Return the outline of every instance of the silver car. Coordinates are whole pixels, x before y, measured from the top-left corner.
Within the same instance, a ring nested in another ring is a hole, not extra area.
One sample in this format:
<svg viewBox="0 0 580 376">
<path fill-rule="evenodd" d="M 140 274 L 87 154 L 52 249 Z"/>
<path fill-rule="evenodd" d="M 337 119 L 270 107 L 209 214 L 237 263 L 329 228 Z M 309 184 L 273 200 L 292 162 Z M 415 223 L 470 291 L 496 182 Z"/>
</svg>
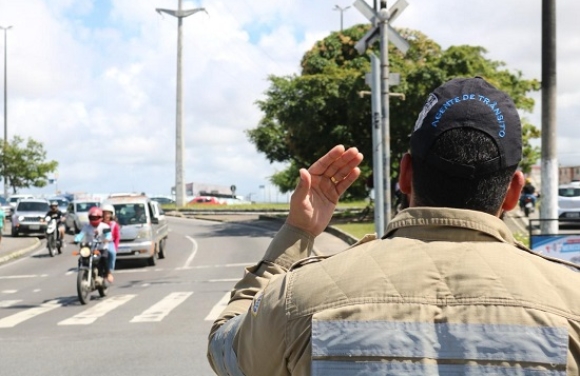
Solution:
<svg viewBox="0 0 580 376">
<path fill-rule="evenodd" d="M 88 217 L 88 212 L 90 208 L 95 207 L 100 207 L 101 203 L 97 200 L 81 200 L 75 200 L 70 202 L 66 210 L 65 219 L 66 232 L 71 233 L 77 233 L 81 230 L 83 226 L 89 222 Z"/>
<path fill-rule="evenodd" d="M 20 199 L 16 205 L 15 211 L 12 215 L 12 224 L 11 233 L 14 238 L 22 234 L 29 234 L 33 233 L 38 234 L 45 234 L 47 223 L 44 219 L 49 209 L 49 201 L 42 199 Z"/>
<path fill-rule="evenodd" d="M 154 201 L 143 195 L 137 194 L 113 194 L 102 203 L 105 204 L 111 204 L 115 209 L 115 214 L 120 227 L 120 243 L 117 252 L 117 261 L 125 259 L 137 259 L 146 260 L 149 265 L 153 267 L 156 263 L 156 259 L 163 259 L 166 255 L 166 248 L 165 246 L 169 230 L 168 224 L 163 211 L 158 202 Z"/>
</svg>

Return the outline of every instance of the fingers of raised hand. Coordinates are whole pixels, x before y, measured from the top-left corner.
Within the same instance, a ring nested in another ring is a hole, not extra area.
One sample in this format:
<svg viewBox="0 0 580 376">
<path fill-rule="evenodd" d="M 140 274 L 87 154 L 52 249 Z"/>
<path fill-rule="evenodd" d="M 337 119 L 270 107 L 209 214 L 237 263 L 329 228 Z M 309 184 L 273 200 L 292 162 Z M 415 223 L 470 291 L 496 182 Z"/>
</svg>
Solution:
<svg viewBox="0 0 580 376">
<path fill-rule="evenodd" d="M 319 175 L 323 175 L 336 160 L 340 158 L 345 153 L 345 149 L 343 145 L 338 145 L 333 147 L 329 152 L 319 159 L 308 168 L 308 170 L 313 176 Z"/>
<path fill-rule="evenodd" d="M 345 189 L 352 184 L 360 174 L 360 170 L 358 170 L 358 166 L 361 162 L 363 158 L 362 154 L 355 148 L 348 148 L 341 156 L 330 163 L 322 175 L 323 175 L 330 179 L 333 184 L 338 185 L 344 185 L 340 183 L 347 182 Z"/>
</svg>

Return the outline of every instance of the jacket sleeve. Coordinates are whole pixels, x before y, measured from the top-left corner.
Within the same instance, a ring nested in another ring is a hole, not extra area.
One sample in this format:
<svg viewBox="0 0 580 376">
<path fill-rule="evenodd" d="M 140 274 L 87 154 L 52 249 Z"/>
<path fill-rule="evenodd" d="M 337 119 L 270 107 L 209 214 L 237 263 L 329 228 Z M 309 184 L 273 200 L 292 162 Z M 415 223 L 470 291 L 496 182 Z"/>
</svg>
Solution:
<svg viewBox="0 0 580 376">
<path fill-rule="evenodd" d="M 120 240 L 120 227 L 117 221 L 114 223 L 112 232 L 113 240 L 115 246 L 115 250 L 117 250 L 119 246 Z"/>
<path fill-rule="evenodd" d="M 299 229 L 285 224 L 275 236 L 261 261 L 246 270 L 244 277 L 237 283 L 231 293 L 230 301 L 213 325 L 209 336 L 208 359 L 214 371 L 219 375 L 288 375 L 285 360 L 285 344 L 284 340 L 285 324 L 285 276 L 293 263 L 310 255 L 313 245 L 314 237 Z"/>
</svg>

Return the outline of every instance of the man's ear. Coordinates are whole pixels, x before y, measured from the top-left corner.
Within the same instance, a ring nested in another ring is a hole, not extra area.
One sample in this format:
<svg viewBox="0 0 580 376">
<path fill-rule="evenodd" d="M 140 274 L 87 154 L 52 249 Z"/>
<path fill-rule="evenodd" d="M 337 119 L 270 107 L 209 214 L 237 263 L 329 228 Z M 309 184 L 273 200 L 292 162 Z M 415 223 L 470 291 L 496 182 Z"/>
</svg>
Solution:
<svg viewBox="0 0 580 376">
<path fill-rule="evenodd" d="M 402 159 L 400 164 L 399 181 L 399 187 L 402 193 L 406 194 L 411 196 L 412 190 L 412 180 L 413 176 L 412 159 L 411 155 L 409 153 L 405 153 Z"/>
<path fill-rule="evenodd" d="M 506 211 L 512 210 L 518 205 L 521 194 L 522 189 L 525 184 L 525 180 L 524 176 L 522 172 L 518 170 L 514 174 L 511 181 L 507 191 L 506 196 L 502 205 L 502 209 Z"/>
</svg>

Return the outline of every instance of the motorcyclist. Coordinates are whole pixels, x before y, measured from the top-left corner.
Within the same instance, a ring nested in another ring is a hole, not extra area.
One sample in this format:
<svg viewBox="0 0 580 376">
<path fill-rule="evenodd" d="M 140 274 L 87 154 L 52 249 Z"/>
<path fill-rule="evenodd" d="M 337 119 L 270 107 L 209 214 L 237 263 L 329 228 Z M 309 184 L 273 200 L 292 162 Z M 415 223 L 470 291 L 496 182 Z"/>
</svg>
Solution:
<svg viewBox="0 0 580 376">
<path fill-rule="evenodd" d="M 535 206 L 537 196 L 536 192 L 536 188 L 532 182 L 532 179 L 528 178 L 526 178 L 526 183 L 522 189 L 522 201 L 521 199 L 520 204 L 526 196 L 530 196 L 532 197 L 532 201 Z"/>
<path fill-rule="evenodd" d="M 111 230 L 110 226 L 102 221 L 103 217 L 103 212 L 101 208 L 97 207 L 92 207 L 88 213 L 89 223 L 84 225 L 79 233 L 75 236 L 74 243 L 79 243 L 84 240 L 86 242 L 91 242 L 95 236 L 99 236 L 102 241 L 101 256 L 101 260 L 106 280 L 110 283 L 112 283 L 114 279 L 109 267 L 109 244 L 112 240 Z"/>
<path fill-rule="evenodd" d="M 64 214 L 59 209 L 57 201 L 50 201 L 50 210 L 46 213 L 45 217 L 47 216 L 57 221 L 58 237 L 57 239 L 61 241 L 63 248 L 65 244 L 63 240 L 65 235 L 65 231 Z"/>
<path fill-rule="evenodd" d="M 532 201 L 533 206 L 535 207 L 537 198 L 538 195 L 537 195 L 535 187 L 532 182 L 531 178 L 526 178 L 524 187 L 522 189 L 522 193 L 520 199 L 520 207 L 522 208 L 524 207 L 526 198 L 530 198 Z"/>
</svg>

